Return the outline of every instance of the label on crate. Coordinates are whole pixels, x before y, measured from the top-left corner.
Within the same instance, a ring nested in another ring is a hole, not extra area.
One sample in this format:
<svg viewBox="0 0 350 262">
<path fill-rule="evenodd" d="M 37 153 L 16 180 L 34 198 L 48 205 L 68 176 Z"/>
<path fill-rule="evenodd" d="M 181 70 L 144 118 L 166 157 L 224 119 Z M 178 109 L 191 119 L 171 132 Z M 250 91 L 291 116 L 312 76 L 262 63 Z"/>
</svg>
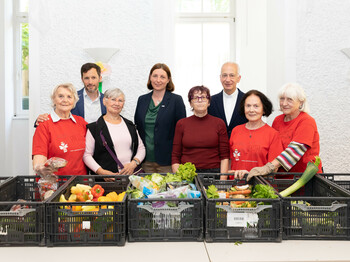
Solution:
<svg viewBox="0 0 350 262">
<path fill-rule="evenodd" d="M 89 230 L 90 228 L 90 221 L 83 221 L 82 224 L 82 229 L 84 229 Z"/>
<path fill-rule="evenodd" d="M 259 219 L 257 214 L 255 213 L 227 213 L 227 226 L 230 227 L 256 227 Z"/>
<path fill-rule="evenodd" d="M 5 226 L 0 226 L 0 235 L 7 235 L 8 233 L 7 228 L 8 230 L 8 226 L 7 225 Z"/>
</svg>

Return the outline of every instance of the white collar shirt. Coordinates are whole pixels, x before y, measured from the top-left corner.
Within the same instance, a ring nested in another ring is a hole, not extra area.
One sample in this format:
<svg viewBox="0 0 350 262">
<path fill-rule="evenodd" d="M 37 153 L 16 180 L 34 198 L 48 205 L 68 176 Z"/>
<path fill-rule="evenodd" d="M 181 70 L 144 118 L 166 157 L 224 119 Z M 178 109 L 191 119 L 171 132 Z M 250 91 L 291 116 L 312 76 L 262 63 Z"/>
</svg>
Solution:
<svg viewBox="0 0 350 262">
<path fill-rule="evenodd" d="M 223 90 L 223 102 L 225 115 L 227 123 L 227 125 L 229 125 L 235 108 L 238 96 L 238 91 L 237 89 L 230 95 L 226 94 Z"/>
<path fill-rule="evenodd" d="M 85 87 L 83 91 L 84 101 L 84 118 L 87 123 L 89 123 L 96 122 L 99 117 L 101 116 L 102 112 L 101 113 L 100 96 L 100 92 L 98 92 L 98 96 L 93 102 L 86 92 Z"/>
<path fill-rule="evenodd" d="M 51 116 L 51 118 L 54 123 L 60 121 L 58 120 L 62 120 L 61 119 L 56 113 L 53 109 L 50 114 Z M 72 119 L 73 122 L 76 123 L 76 121 L 73 115 L 72 116 L 71 112 L 69 118 Z"/>
</svg>

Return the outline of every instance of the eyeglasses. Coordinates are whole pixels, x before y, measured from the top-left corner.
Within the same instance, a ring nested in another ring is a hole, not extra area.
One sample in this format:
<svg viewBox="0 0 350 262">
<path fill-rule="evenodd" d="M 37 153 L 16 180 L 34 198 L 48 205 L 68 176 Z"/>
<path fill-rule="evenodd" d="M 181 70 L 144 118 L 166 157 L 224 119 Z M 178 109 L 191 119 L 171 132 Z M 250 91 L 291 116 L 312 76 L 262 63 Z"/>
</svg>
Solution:
<svg viewBox="0 0 350 262">
<path fill-rule="evenodd" d="M 113 103 L 124 103 L 124 100 L 120 98 L 119 99 L 115 98 L 107 98 Z"/>
<path fill-rule="evenodd" d="M 194 97 L 191 97 L 191 100 L 196 103 L 198 103 L 202 101 L 205 102 L 207 101 L 209 97 L 207 96 L 198 96 Z"/>
<path fill-rule="evenodd" d="M 235 78 L 237 75 L 233 74 L 222 74 L 221 77 L 225 79 L 229 77 L 231 79 Z"/>
</svg>

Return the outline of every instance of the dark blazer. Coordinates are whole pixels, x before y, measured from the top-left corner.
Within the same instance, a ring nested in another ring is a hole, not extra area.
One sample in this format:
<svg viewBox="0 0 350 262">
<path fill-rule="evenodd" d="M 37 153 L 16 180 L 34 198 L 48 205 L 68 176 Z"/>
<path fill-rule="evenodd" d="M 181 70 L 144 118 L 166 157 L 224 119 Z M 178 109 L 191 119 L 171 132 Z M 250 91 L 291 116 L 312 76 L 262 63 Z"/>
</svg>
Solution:
<svg viewBox="0 0 350 262">
<path fill-rule="evenodd" d="M 108 145 L 112 151 L 116 154 L 114 149 L 112 140 L 107 126 L 104 120 L 102 115 L 97 121 L 89 124 L 87 126 L 95 140 L 95 148 L 94 152 L 93 157 L 98 164 L 104 169 L 114 172 L 118 172 L 118 165 L 110 154 L 104 146 L 100 134 L 101 129 L 102 133 Z M 121 116 L 126 124 L 130 134 L 132 141 L 131 151 L 133 152 L 130 161 L 133 159 L 137 152 L 138 146 L 138 138 L 135 125 L 129 120 Z"/>
<path fill-rule="evenodd" d="M 210 105 L 208 109 L 209 114 L 220 118 L 225 122 L 229 139 L 231 135 L 232 129 L 238 125 L 245 124 L 243 123 L 249 122 L 248 121 L 243 113 L 243 116 L 240 112 L 240 103 L 244 94 L 243 92 L 238 89 L 238 95 L 236 104 L 233 113 L 230 123 L 227 125 L 226 117 L 225 115 L 223 101 L 223 90 L 219 93 L 212 96 L 210 101 Z"/>
<path fill-rule="evenodd" d="M 155 124 L 154 134 L 155 156 L 156 163 L 163 166 L 171 165 L 171 158 L 173 142 L 176 124 L 178 120 L 186 117 L 186 112 L 184 103 L 181 96 L 172 93 L 166 90 L 158 112 Z M 134 119 L 138 131 L 140 136 L 143 142 L 146 147 L 145 138 L 145 117 L 148 110 L 151 99 L 153 92 L 140 96 L 137 103 Z"/>
<path fill-rule="evenodd" d="M 84 88 L 82 88 L 77 92 L 79 97 L 79 99 L 75 107 L 71 111 L 72 114 L 80 116 L 84 118 L 84 92 L 83 94 Z M 102 115 L 106 114 L 106 108 L 103 104 L 103 98 L 104 96 L 101 92 L 100 94 L 100 101 L 101 111 Z"/>
</svg>

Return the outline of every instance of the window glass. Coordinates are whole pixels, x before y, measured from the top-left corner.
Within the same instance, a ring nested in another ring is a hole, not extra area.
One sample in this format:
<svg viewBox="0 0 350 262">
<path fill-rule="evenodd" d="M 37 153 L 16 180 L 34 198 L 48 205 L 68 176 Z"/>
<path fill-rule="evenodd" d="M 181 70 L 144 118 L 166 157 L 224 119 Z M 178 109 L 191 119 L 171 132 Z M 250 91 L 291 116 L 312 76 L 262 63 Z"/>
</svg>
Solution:
<svg viewBox="0 0 350 262">
<path fill-rule="evenodd" d="M 218 13 L 216 12 L 225 13 L 230 12 L 230 0 L 178 0 L 177 3 L 177 12 L 192 13 L 202 13 L 200 12 L 208 13 L 213 12 Z"/>
<path fill-rule="evenodd" d="M 14 47 L 15 67 L 16 75 L 19 77 L 16 77 L 15 100 L 15 115 L 18 116 L 28 115 L 29 105 L 29 37 L 28 14 L 28 6 L 29 0 L 15 0 L 13 4 L 15 12 L 14 23 L 14 39 L 15 43 Z"/>
<path fill-rule="evenodd" d="M 20 0 L 19 3 L 19 12 L 28 12 L 28 4 L 29 0 Z"/>
<path fill-rule="evenodd" d="M 221 12 L 223 13 L 230 12 L 230 0 L 203 0 L 203 12 Z"/>
<path fill-rule="evenodd" d="M 20 91 L 22 99 L 21 100 L 21 109 L 24 110 L 28 110 L 29 108 L 29 65 L 29 38 L 28 23 L 21 23 L 20 27 L 21 29 L 21 38 L 20 36 L 21 42 L 21 91 Z"/>
<path fill-rule="evenodd" d="M 177 3 L 177 12 L 185 12 L 191 13 L 191 12 L 195 13 L 203 11 L 202 10 L 202 1 L 200 0 L 178 0 Z"/>
<path fill-rule="evenodd" d="M 185 98 L 190 88 L 197 85 L 206 85 L 210 90 L 212 95 L 221 91 L 222 87 L 219 76 L 222 64 L 228 61 L 234 61 L 234 19 L 232 7 L 233 2 L 229 0 L 178 0 L 178 9 L 175 30 L 175 63 L 173 75 L 176 87 L 176 91 Z"/>
</svg>

